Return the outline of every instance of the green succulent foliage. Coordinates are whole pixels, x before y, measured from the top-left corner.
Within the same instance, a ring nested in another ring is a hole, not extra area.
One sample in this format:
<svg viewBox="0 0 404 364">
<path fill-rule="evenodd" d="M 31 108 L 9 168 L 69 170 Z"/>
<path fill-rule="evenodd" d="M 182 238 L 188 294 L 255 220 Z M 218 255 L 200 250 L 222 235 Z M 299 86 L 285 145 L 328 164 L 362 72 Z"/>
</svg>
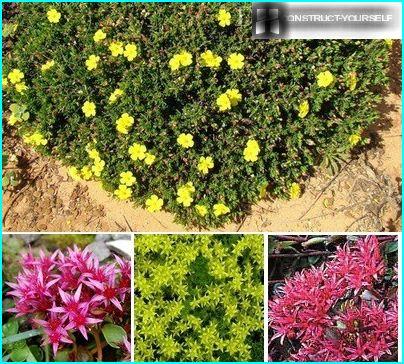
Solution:
<svg viewBox="0 0 404 364">
<path fill-rule="evenodd" d="M 30 121 L 17 124 L 21 134 L 38 130 L 48 139 L 48 145 L 39 147 L 46 153 L 55 155 L 67 164 L 82 167 L 91 163 L 86 150 L 88 143 L 96 147 L 106 164 L 101 176 L 105 188 L 111 192 L 118 187 L 120 172 L 133 170 L 138 182 L 134 188 L 134 202 L 142 205 L 152 193 L 164 199 L 164 208 L 174 213 L 180 222 L 191 225 L 217 226 L 246 213 L 246 207 L 265 195 L 264 185 L 272 197 L 288 198 L 291 184 L 312 172 L 313 167 L 323 162 L 333 170 L 352 147 L 349 136 L 359 134 L 379 116 L 375 107 L 381 96 L 381 88 L 387 81 L 388 46 L 384 40 L 276 40 L 260 41 L 251 39 L 250 4 L 244 3 L 154 4 L 94 3 L 18 4 L 18 11 L 9 21 L 19 25 L 11 36 L 12 46 L 2 58 L 5 75 L 15 67 L 24 72 L 28 89 L 21 95 L 12 87 L 6 88 L 2 107 L 15 103 L 27 105 Z M 123 57 L 112 58 L 107 47 L 112 40 L 136 43 L 139 55 L 130 63 Z M 239 89 L 244 99 L 229 111 L 220 113 L 215 103 L 218 96 L 230 88 Z M 143 144 L 157 157 L 152 167 L 130 159 L 128 148 L 135 142 Z M 190 181 L 195 185 L 194 203 L 186 209 L 176 201 L 178 187 Z M 173 73 L 167 65 L 171 57 L 183 49 L 193 54 L 193 63 Z M 200 53 L 210 50 L 224 59 L 217 71 L 200 65 Z M 118 134 L 114 122 L 125 112 L 133 116 L 135 122 L 128 135 Z M 261 150 L 256 162 L 246 162 L 243 157 L 243 150 L 251 137 L 258 142 Z M 231 70 L 225 61 L 233 51 L 245 55 L 245 66 L 239 70 Z M 205 176 L 198 173 L 197 166 L 200 156 L 212 156 L 216 165 Z M 316 80 L 318 73 L 329 70 L 336 79 L 329 87 L 318 87 Z M 216 18 L 220 8 L 225 8 L 232 14 L 232 24 L 226 28 L 220 27 Z M 180 133 L 193 133 L 195 146 L 185 150 L 175 141 Z M 86 100 L 96 102 L 97 111 L 96 117 L 87 120 L 80 109 Z M 55 6 L 62 15 L 60 23 L 52 24 L 46 19 L 46 11 Z M 84 62 L 92 53 L 102 57 L 96 70 L 89 72 Z M 218 202 L 224 202 L 232 212 L 216 218 L 211 207 Z M 125 94 L 114 104 L 107 103 L 109 97 L 118 86 Z M 104 42 L 94 43 L 93 34 L 101 28 L 108 34 Z M 299 117 L 299 106 L 305 99 L 309 102 L 310 112 L 304 117 Z M 55 60 L 55 66 L 45 73 L 40 72 L 40 66 L 50 59 Z M 199 216 L 194 207 L 197 203 L 209 207 L 207 216 Z"/>
<path fill-rule="evenodd" d="M 263 237 L 258 235 L 144 235 L 135 238 L 135 288 L 134 309 L 135 361 L 263 361 Z"/>
</svg>

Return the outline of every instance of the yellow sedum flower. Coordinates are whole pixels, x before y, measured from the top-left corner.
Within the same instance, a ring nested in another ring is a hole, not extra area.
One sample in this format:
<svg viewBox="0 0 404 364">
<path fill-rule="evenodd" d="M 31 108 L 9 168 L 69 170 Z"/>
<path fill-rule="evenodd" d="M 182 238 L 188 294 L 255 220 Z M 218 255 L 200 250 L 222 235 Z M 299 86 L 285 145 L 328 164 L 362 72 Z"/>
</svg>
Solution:
<svg viewBox="0 0 404 364">
<path fill-rule="evenodd" d="M 201 54 L 201 58 L 202 60 L 201 65 L 205 67 L 215 68 L 219 68 L 222 61 L 222 57 L 219 56 L 214 54 L 212 51 L 208 50 Z"/>
<path fill-rule="evenodd" d="M 146 201 L 146 207 L 149 212 L 156 212 L 160 211 L 163 205 L 163 200 L 156 195 L 152 194 Z"/>
<path fill-rule="evenodd" d="M 124 92 L 120 89 L 115 89 L 113 93 L 110 95 L 109 99 L 109 103 L 111 104 L 117 101 L 118 98 L 123 95 Z"/>
<path fill-rule="evenodd" d="M 92 70 L 96 69 L 98 65 L 99 60 L 100 62 L 100 57 L 95 55 L 90 55 L 88 59 L 85 62 L 87 69 L 91 71 Z"/>
<path fill-rule="evenodd" d="M 24 91 L 28 89 L 25 83 L 26 82 L 21 82 L 16 84 L 15 83 L 15 88 L 18 93 L 24 93 Z"/>
<path fill-rule="evenodd" d="M 76 166 L 72 166 L 68 168 L 68 174 L 72 179 L 76 181 L 80 181 L 81 180 L 81 176 L 79 171 Z"/>
<path fill-rule="evenodd" d="M 128 134 L 129 130 L 129 129 L 134 123 L 134 118 L 129 115 L 128 113 L 125 113 L 121 115 L 121 117 L 117 120 L 116 121 L 116 127 L 117 131 L 124 134 Z"/>
<path fill-rule="evenodd" d="M 218 22 L 221 27 L 229 26 L 231 23 L 231 14 L 227 11 L 224 9 L 220 9 L 218 14 L 217 17 Z"/>
<path fill-rule="evenodd" d="M 230 101 L 232 107 L 237 106 L 240 101 L 242 100 L 242 96 L 238 89 L 229 89 L 225 92 L 228 97 Z"/>
<path fill-rule="evenodd" d="M 393 44 L 393 40 L 391 39 L 384 39 L 385 42 L 389 48 L 390 49 L 392 48 Z"/>
<path fill-rule="evenodd" d="M 47 144 L 47 141 L 40 132 L 34 132 L 34 133 L 30 135 L 28 134 L 23 135 L 23 139 L 25 143 L 36 146 L 45 145 Z"/>
<path fill-rule="evenodd" d="M 55 61 L 53 60 L 49 60 L 51 61 L 48 61 L 44 64 L 41 66 L 41 72 L 45 72 L 51 68 L 55 65 Z"/>
<path fill-rule="evenodd" d="M 299 185 L 299 184 L 294 182 L 294 183 L 291 184 L 290 191 L 290 199 L 296 199 L 300 197 L 301 195 L 301 189 Z"/>
<path fill-rule="evenodd" d="M 7 77 L 3 77 L 2 80 L 2 87 L 3 89 L 7 87 L 8 85 L 8 81 Z"/>
<path fill-rule="evenodd" d="M 88 150 L 88 154 L 89 158 L 94 159 L 100 159 L 100 156 L 98 151 L 94 148 Z"/>
<path fill-rule="evenodd" d="M 125 184 L 121 184 L 114 192 L 114 195 L 118 197 L 118 199 L 123 200 L 125 200 L 131 197 L 132 193 L 131 189 L 126 185 Z"/>
<path fill-rule="evenodd" d="M 356 89 L 357 81 L 357 76 L 356 72 L 351 72 L 348 74 L 347 83 L 348 88 L 349 86 L 350 91 L 352 91 Z"/>
<path fill-rule="evenodd" d="M 82 178 L 85 180 L 90 180 L 93 174 L 91 168 L 88 166 L 84 166 L 83 168 L 82 166 L 81 172 Z"/>
<path fill-rule="evenodd" d="M 192 54 L 186 51 L 182 51 L 180 54 L 176 54 L 170 59 L 169 64 L 170 67 L 172 71 L 174 71 L 178 70 L 181 66 L 184 67 L 191 65 L 193 61 L 192 58 Z"/>
<path fill-rule="evenodd" d="M 206 206 L 202 205 L 196 205 L 195 208 L 198 214 L 202 217 L 206 216 L 206 215 L 208 212 L 208 210 Z"/>
<path fill-rule="evenodd" d="M 12 113 L 9 118 L 8 123 L 9 125 L 13 126 L 20 120 Z"/>
<path fill-rule="evenodd" d="M 96 31 L 93 37 L 94 42 L 98 43 L 99 42 L 105 39 L 106 37 L 106 33 L 102 30 L 101 29 Z"/>
<path fill-rule="evenodd" d="M 137 57 L 138 53 L 136 44 L 134 44 L 130 43 L 125 46 L 125 49 L 123 55 L 129 60 L 127 61 L 131 61 L 133 60 Z"/>
<path fill-rule="evenodd" d="M 350 136 L 348 140 L 351 146 L 353 147 L 359 143 L 362 139 L 360 135 L 358 134 L 354 134 Z"/>
<path fill-rule="evenodd" d="M 317 85 L 320 87 L 327 87 L 333 83 L 334 81 L 334 77 L 331 72 L 327 70 L 328 71 L 320 72 L 317 76 Z"/>
<path fill-rule="evenodd" d="M 199 162 L 197 168 L 199 169 L 197 170 L 203 173 L 201 174 L 206 174 L 210 171 L 208 170 L 214 167 L 214 165 L 213 158 L 209 156 L 207 157 L 200 157 Z"/>
<path fill-rule="evenodd" d="M 18 69 L 14 69 L 8 74 L 8 78 L 12 84 L 20 83 L 20 82 L 24 77 L 24 73 L 22 72 Z"/>
<path fill-rule="evenodd" d="M 94 164 L 91 169 L 92 169 L 92 171 L 96 177 L 100 177 L 103 170 L 105 166 L 105 161 L 99 158 L 97 158 L 94 160 Z"/>
<path fill-rule="evenodd" d="M 184 185 L 179 187 L 177 191 L 177 202 L 181 204 L 185 207 L 189 207 L 193 201 L 192 194 L 193 193 L 195 192 L 195 188 L 192 182 L 189 182 Z"/>
<path fill-rule="evenodd" d="M 190 148 L 194 146 L 194 143 L 192 134 L 188 133 L 189 134 L 182 133 L 178 136 L 177 141 L 177 142 L 181 147 L 186 148 Z"/>
<path fill-rule="evenodd" d="M 300 102 L 299 108 L 299 112 L 298 116 L 301 118 L 304 118 L 309 112 L 309 108 L 310 110 L 309 104 L 307 100 L 306 100 L 301 103 Z"/>
<path fill-rule="evenodd" d="M 219 107 L 219 111 L 226 111 L 231 109 L 231 103 L 230 99 L 226 93 L 220 94 L 216 101 L 217 106 Z"/>
<path fill-rule="evenodd" d="M 243 152 L 244 158 L 247 162 L 248 161 L 254 162 L 258 160 L 258 155 L 260 151 L 260 149 L 259 145 L 257 141 L 253 139 L 249 139 L 251 140 L 248 140 L 247 145 L 244 150 Z"/>
<path fill-rule="evenodd" d="M 221 203 L 216 203 L 218 204 L 213 205 L 213 212 L 216 217 L 218 217 L 222 215 L 228 214 L 230 211 L 230 210 L 225 204 Z"/>
<path fill-rule="evenodd" d="M 120 184 L 124 185 L 129 187 L 134 185 L 136 183 L 136 179 L 131 171 L 128 171 L 120 173 Z"/>
<path fill-rule="evenodd" d="M 82 109 L 82 110 L 84 114 L 87 118 L 96 115 L 96 108 L 95 103 L 87 101 L 83 104 Z"/>
<path fill-rule="evenodd" d="M 244 59 L 245 59 L 243 55 L 239 53 L 232 53 L 228 58 L 227 63 L 228 61 L 228 64 L 232 70 L 242 69 L 244 65 Z"/>
<path fill-rule="evenodd" d="M 123 43 L 119 41 L 115 41 L 110 44 L 109 49 L 113 57 L 116 57 L 123 54 L 124 52 Z"/>
<path fill-rule="evenodd" d="M 49 21 L 49 22 L 53 23 L 57 23 L 59 22 L 61 17 L 61 13 L 58 12 L 55 8 L 51 8 L 48 12 L 47 10 L 47 17 Z"/>
<path fill-rule="evenodd" d="M 144 160 L 145 164 L 150 166 L 151 165 L 153 164 L 156 158 L 156 156 L 150 153 L 146 153 L 146 156 Z"/>
<path fill-rule="evenodd" d="M 131 146 L 130 146 L 128 151 L 132 160 L 136 161 L 137 160 L 142 160 L 146 158 L 146 155 L 147 149 L 145 145 L 142 145 L 138 143 L 135 143 Z"/>
</svg>

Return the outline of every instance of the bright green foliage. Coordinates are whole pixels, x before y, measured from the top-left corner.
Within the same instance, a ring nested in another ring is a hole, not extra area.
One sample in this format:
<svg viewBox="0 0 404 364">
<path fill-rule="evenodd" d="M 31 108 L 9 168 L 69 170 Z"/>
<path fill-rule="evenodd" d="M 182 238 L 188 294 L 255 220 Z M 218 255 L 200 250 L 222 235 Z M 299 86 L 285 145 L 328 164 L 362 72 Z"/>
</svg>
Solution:
<svg viewBox="0 0 404 364">
<path fill-rule="evenodd" d="M 135 361 L 263 361 L 263 237 L 259 235 L 143 235 L 135 238 Z"/>
<path fill-rule="evenodd" d="M 121 188 L 121 199 L 130 198 L 143 207 L 152 194 L 164 200 L 163 208 L 174 213 L 181 222 L 191 225 L 218 226 L 245 213 L 249 205 L 264 196 L 289 198 L 292 185 L 313 171 L 314 166 L 324 163 L 332 168 L 359 142 L 361 134 L 377 117 L 375 105 L 380 99 L 381 87 L 387 82 L 385 72 L 388 60 L 388 44 L 383 40 L 280 40 L 260 41 L 251 39 L 250 3 L 168 4 L 79 3 L 39 4 L 18 4 L 18 10 L 9 20 L 15 30 L 7 33 L 3 62 L 4 76 L 16 68 L 24 73 L 27 90 L 20 94 L 10 83 L 4 90 L 3 110 L 7 110 L 10 104 L 26 105 L 30 117 L 15 124 L 21 134 L 31 134 L 37 131 L 46 139 L 38 148 L 63 160 L 66 164 L 80 168 L 92 165 L 86 147 L 96 148 L 105 164 L 99 178 L 108 191 L 118 190 L 121 172 L 132 171 L 137 181 L 133 186 Z M 136 44 L 138 56 L 130 62 L 123 56 L 113 57 L 109 49 L 112 40 Z M 149 166 L 144 159 L 131 160 L 128 150 L 134 143 L 144 146 L 156 159 Z M 184 50 L 192 54 L 192 63 L 172 72 L 169 61 Z M 219 67 L 206 67 L 200 55 L 208 50 L 223 59 Z M 226 59 L 234 52 L 244 56 L 244 67 L 232 70 Z M 192 181 L 195 191 L 180 198 L 187 200 L 186 205 L 177 201 L 179 187 Z M 221 7 L 231 13 L 231 24 L 222 28 L 216 18 Z M 125 112 L 134 119 L 123 127 L 127 134 L 116 131 L 116 122 Z M 81 108 L 86 101 L 95 102 L 96 116 L 85 117 Z M 52 6 L 62 14 L 59 23 L 49 23 L 46 13 Z M 214 164 L 203 173 L 198 168 L 201 157 L 211 157 Z M 97 67 L 90 71 L 85 62 L 91 55 L 100 56 Z M 229 90 L 238 90 L 241 96 L 230 105 L 226 95 Z M 99 28 L 106 32 L 106 39 L 95 44 L 93 37 Z M 187 148 L 176 142 L 181 134 L 193 136 L 193 142 L 186 140 Z M 118 88 L 124 92 L 112 104 L 108 98 Z M 51 60 L 56 63 L 44 73 L 40 67 Z M 223 203 L 220 214 L 215 214 L 214 204 Z M 195 205 L 201 205 L 208 210 L 198 214 Z M 216 101 L 221 96 L 221 106 L 228 108 L 221 112 Z M 319 74 L 325 75 L 319 84 Z M 250 139 L 250 148 L 244 152 Z"/>
</svg>

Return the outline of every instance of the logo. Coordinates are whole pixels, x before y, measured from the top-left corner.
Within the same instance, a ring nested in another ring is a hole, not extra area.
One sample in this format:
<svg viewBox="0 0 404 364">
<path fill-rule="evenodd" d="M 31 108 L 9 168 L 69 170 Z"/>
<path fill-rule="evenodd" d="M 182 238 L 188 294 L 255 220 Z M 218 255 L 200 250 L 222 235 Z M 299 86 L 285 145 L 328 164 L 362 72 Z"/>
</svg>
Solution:
<svg viewBox="0 0 404 364">
<path fill-rule="evenodd" d="M 252 3 L 252 20 L 253 24 L 252 29 L 252 39 L 259 39 L 282 38 L 284 34 L 285 30 L 285 22 L 283 19 L 283 8 L 281 4 L 277 3 Z"/>
</svg>

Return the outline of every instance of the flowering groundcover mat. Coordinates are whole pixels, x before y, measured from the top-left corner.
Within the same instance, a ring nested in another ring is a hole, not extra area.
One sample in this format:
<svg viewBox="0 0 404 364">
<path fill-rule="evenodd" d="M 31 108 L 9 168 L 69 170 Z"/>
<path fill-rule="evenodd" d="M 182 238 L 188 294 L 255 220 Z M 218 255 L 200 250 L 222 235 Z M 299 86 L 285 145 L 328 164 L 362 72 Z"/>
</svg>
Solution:
<svg viewBox="0 0 404 364">
<path fill-rule="evenodd" d="M 5 30 L 3 34 L 3 107 L 9 128 L 15 128 L 24 141 L 43 153 L 60 159 L 66 164 L 73 179 L 100 180 L 104 188 L 117 198 L 131 201 L 153 212 L 163 209 L 174 213 L 179 221 L 187 225 L 216 226 L 241 217 L 256 200 L 267 197 L 296 198 L 301 194 L 301 179 L 313 171 L 313 166 L 323 164 L 335 171 L 341 158 L 353 148 L 367 143 L 361 134 L 378 116 L 375 108 L 387 79 L 385 74 L 390 43 L 383 40 L 278 40 L 260 41 L 251 39 L 250 4 L 111 4 L 4 4 Z"/>
<path fill-rule="evenodd" d="M 269 273 L 269 361 L 398 361 L 398 276 L 397 253 L 398 245 L 397 236 L 328 236 L 316 237 L 293 236 L 270 238 Z"/>
</svg>

